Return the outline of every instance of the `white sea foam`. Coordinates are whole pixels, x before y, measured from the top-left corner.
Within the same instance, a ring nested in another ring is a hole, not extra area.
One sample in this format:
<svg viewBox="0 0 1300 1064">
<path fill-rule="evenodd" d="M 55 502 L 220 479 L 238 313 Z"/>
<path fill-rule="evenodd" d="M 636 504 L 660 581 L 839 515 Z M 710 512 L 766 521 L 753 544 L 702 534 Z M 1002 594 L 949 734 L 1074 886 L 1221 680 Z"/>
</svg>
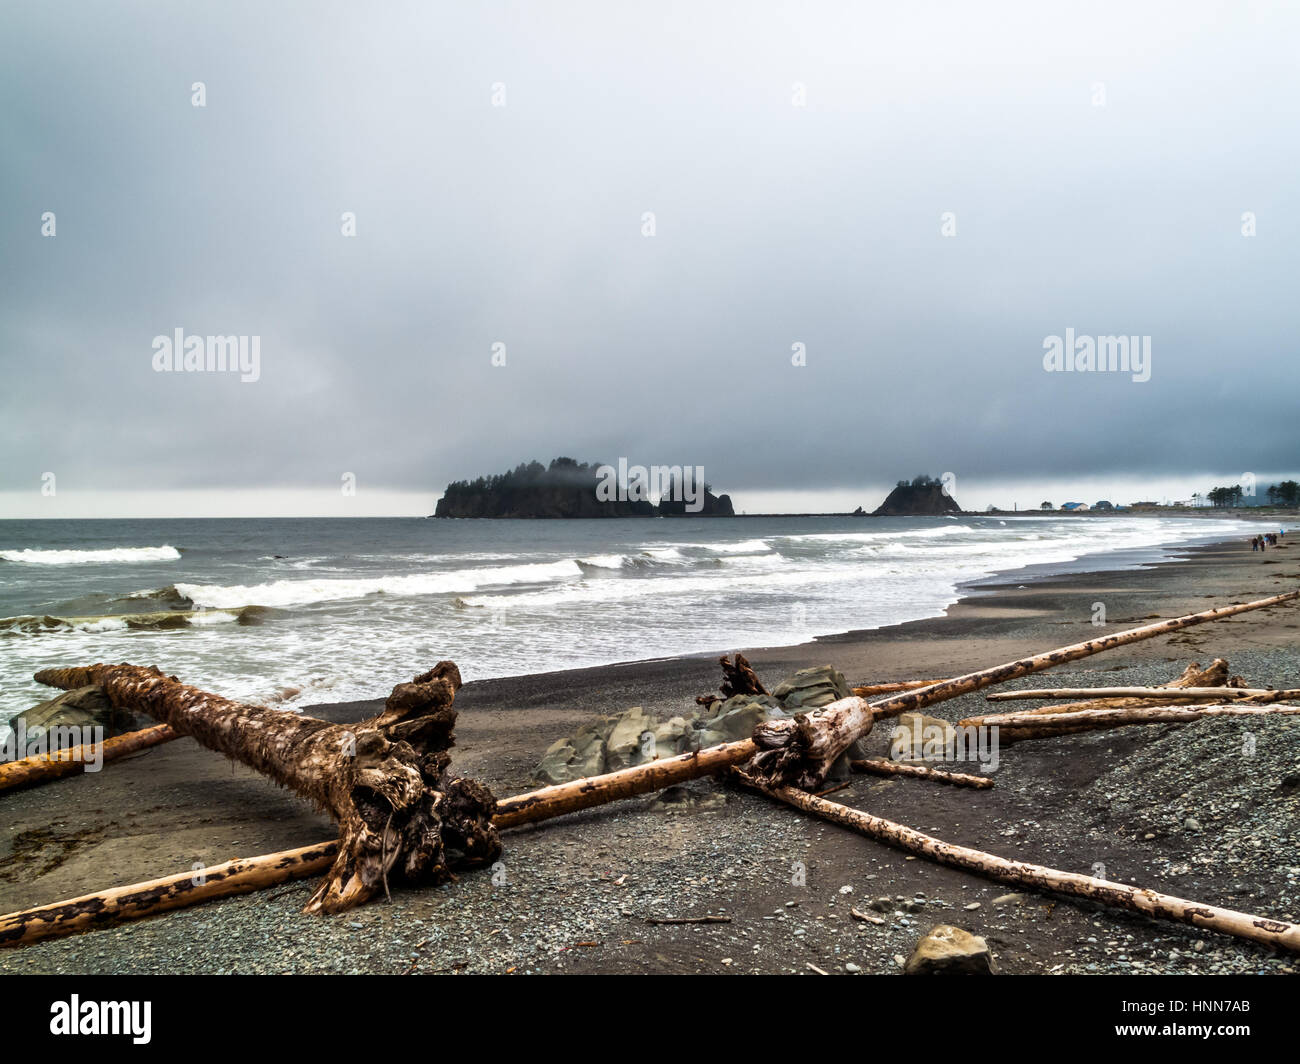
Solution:
<svg viewBox="0 0 1300 1064">
<path fill-rule="evenodd" d="M 726 554 L 751 554 L 771 551 L 767 541 L 760 539 L 751 539 L 732 544 L 699 544 L 702 548 L 715 553 Z"/>
<path fill-rule="evenodd" d="M 671 546 L 644 547 L 642 553 L 657 561 L 670 561 L 674 562 L 684 560 L 684 556 L 679 548 Z"/>
<path fill-rule="evenodd" d="M 913 538 L 926 539 L 939 538 L 971 532 L 972 528 L 962 525 L 950 525 L 907 530 L 874 532 L 848 532 L 800 534 L 782 537 L 783 540 L 793 543 L 836 542 L 846 542 L 871 543 Z"/>
<path fill-rule="evenodd" d="M 626 561 L 626 556 L 621 554 L 604 554 L 578 559 L 579 565 L 611 570 L 622 568 Z"/>
<path fill-rule="evenodd" d="M 286 607 L 361 598 L 372 595 L 414 596 L 463 593 L 489 587 L 523 583 L 547 583 L 581 576 L 582 570 L 574 559 L 556 562 L 466 569 L 437 573 L 377 576 L 368 578 L 281 580 L 255 585 L 206 585 L 178 583 L 175 589 L 199 607 L 232 608 L 247 605 Z"/>
<path fill-rule="evenodd" d="M 93 550 L 45 550 L 31 549 L 0 551 L 0 561 L 45 565 L 62 565 L 96 563 L 122 563 L 178 560 L 182 556 L 177 549 L 169 545 L 157 547 L 116 548 Z"/>
</svg>

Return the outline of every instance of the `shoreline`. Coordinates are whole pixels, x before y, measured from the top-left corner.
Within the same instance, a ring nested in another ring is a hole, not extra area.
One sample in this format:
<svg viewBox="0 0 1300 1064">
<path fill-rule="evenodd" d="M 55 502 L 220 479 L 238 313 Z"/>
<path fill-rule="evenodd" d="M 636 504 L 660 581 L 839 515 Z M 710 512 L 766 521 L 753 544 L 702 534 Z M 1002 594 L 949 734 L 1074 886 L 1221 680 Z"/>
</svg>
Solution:
<svg viewBox="0 0 1300 1064">
<path fill-rule="evenodd" d="M 920 861 L 748 794 L 703 779 L 675 790 L 676 802 L 648 795 L 505 834 L 505 886 L 479 871 L 437 890 L 393 889 L 393 905 L 375 904 L 330 921 L 300 915 L 311 881 L 0 954 L 0 972 L 431 971 L 465 962 L 467 971 L 796 971 L 805 965 L 886 973 L 930 925 L 947 921 L 988 938 L 1003 971 L 1284 971 L 1294 963 L 1262 949 L 1179 926 L 1045 896 L 994 904 L 1008 889 L 968 874 Z M 1105 864 L 1110 878 L 1284 919 L 1300 914 L 1300 791 L 1293 784 L 1300 727 L 1280 716 L 1254 725 L 1261 753 L 1248 762 L 1235 754 L 1246 726 L 1229 721 L 1135 728 L 1019 744 L 1004 750 L 994 789 L 974 794 L 919 783 L 855 777 L 839 799 L 951 841 L 1075 872 Z M 0 845 L 0 912 L 333 837 L 330 821 L 256 774 L 181 739 L 85 775 L 5 796 Z M 1178 558 L 1134 568 L 1027 577 L 1019 570 L 968 588 L 944 615 L 778 647 L 740 648 L 769 687 L 808 665 L 833 664 L 853 683 L 942 678 L 1163 617 L 1270 594 L 1300 584 L 1300 536 L 1261 556 L 1240 540 L 1177 548 Z M 638 705 L 661 719 L 681 713 L 718 683 L 717 653 L 702 653 L 467 682 L 459 694 L 455 766 L 501 795 L 532 789 L 529 774 L 548 746 L 592 717 Z M 1294 604 L 1175 633 L 1052 671 L 1054 682 L 1096 686 L 1100 675 L 1129 684 L 1165 683 L 1190 662 L 1222 656 L 1254 685 L 1296 686 L 1299 609 Z M 848 906 L 887 893 L 900 907 L 882 928 L 848 920 Z M 372 712 L 378 700 L 305 706 L 308 715 L 349 722 Z M 643 918 L 725 911 L 732 924 L 648 927 Z M 977 694 L 934 707 L 932 714 L 953 721 L 986 705 Z M 791 886 L 792 864 L 807 868 L 806 886 Z M 1091 624 L 1097 601 L 1106 604 L 1106 626 Z"/>
<path fill-rule="evenodd" d="M 466 686 L 514 681 L 534 680 L 615 669 L 630 669 L 704 660 L 714 665 L 720 655 L 733 653 L 778 655 L 783 658 L 821 645 L 844 642 L 855 643 L 867 640 L 874 632 L 907 630 L 913 626 L 944 623 L 960 608 L 970 606 L 981 595 L 1077 577 L 1100 576 L 1153 568 L 1188 560 L 1192 553 L 1202 550 L 1231 550 L 1239 541 L 1214 536 L 1206 541 L 1109 551 L 1095 551 L 1066 562 L 1039 563 L 998 571 L 957 584 L 954 591 L 955 598 L 938 614 L 864 628 L 821 633 L 797 642 L 764 644 L 745 647 L 720 646 L 677 654 L 628 659 L 535 672 L 519 673 L 467 681 Z M 319 703 L 298 707 L 307 715 L 322 708 L 332 711 L 335 707 L 378 705 L 383 697 Z M 1103 564 L 1124 557 L 1124 564 Z"/>
</svg>

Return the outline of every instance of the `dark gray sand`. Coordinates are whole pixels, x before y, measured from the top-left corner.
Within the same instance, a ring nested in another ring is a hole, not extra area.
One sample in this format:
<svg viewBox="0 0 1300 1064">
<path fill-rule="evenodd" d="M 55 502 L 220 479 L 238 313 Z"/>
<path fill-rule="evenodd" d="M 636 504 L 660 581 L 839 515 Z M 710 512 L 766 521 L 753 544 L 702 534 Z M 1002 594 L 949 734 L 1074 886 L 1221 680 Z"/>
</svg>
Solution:
<svg viewBox="0 0 1300 1064">
<path fill-rule="evenodd" d="M 897 972 L 918 937 L 937 922 L 954 923 L 988 939 L 1003 972 L 1293 972 L 1295 959 L 1220 936 L 1078 902 L 1014 889 L 909 856 L 755 795 L 697 780 L 665 802 L 649 796 L 506 833 L 503 866 L 434 890 L 394 889 L 393 897 L 336 918 L 306 917 L 298 911 L 313 889 L 310 880 L 106 930 L 0 953 L 0 972 L 129 973 L 202 972 L 667 972 Z M 1278 918 L 1300 920 L 1300 717 L 1143 727 L 1023 743 L 1003 750 L 994 789 L 977 792 L 914 781 L 859 777 L 833 797 L 958 844 Z M 181 739 L 86 775 L 0 797 L 0 912 L 201 866 L 332 838 L 330 821 L 255 774 Z M 745 653 L 770 686 L 798 668 L 832 662 L 854 683 L 950 676 L 1137 624 L 1300 587 L 1299 536 L 1278 550 L 1253 555 L 1245 541 L 1190 550 L 1185 559 L 1136 570 L 984 585 L 936 619 Z M 458 697 L 456 764 L 503 795 L 531 789 L 529 773 L 546 747 L 590 717 L 639 705 L 663 718 L 684 712 L 719 679 L 715 654 L 467 683 Z M 1124 648 L 1017 682 L 1021 686 L 1161 683 L 1190 662 L 1223 657 L 1254 686 L 1300 686 L 1300 605 L 1292 603 Z M 312 707 L 306 712 L 341 722 L 374 711 L 374 702 Z M 935 706 L 930 712 L 951 721 L 983 710 L 982 694 Z M 729 915 L 729 924 L 655 926 L 646 917 Z M 885 924 L 851 920 L 849 909 L 875 903 Z M 1106 603 L 1107 625 L 1091 624 L 1095 602 Z M 887 728 L 871 737 L 884 750 Z"/>
</svg>

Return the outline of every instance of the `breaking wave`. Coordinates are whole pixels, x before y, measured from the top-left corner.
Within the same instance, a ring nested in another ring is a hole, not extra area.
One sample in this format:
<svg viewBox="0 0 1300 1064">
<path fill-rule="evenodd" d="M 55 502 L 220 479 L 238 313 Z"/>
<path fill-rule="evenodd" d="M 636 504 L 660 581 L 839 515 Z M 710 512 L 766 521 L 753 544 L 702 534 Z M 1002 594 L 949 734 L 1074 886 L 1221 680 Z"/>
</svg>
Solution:
<svg viewBox="0 0 1300 1064">
<path fill-rule="evenodd" d="M 223 609 L 255 604 L 263 606 L 285 607 L 361 598 L 373 595 L 413 596 L 466 593 L 489 587 L 525 583 L 547 583 L 580 577 L 583 571 L 576 560 L 457 570 L 449 572 L 342 579 L 279 580 L 255 585 L 207 585 L 183 583 L 175 585 L 175 591 L 196 606 Z"/>
<path fill-rule="evenodd" d="M 98 563 L 120 563 L 180 560 L 181 552 L 170 544 L 157 547 L 114 548 L 91 550 L 40 550 L 32 549 L 0 551 L 0 560 L 19 563 L 45 565 L 64 565 Z"/>
</svg>

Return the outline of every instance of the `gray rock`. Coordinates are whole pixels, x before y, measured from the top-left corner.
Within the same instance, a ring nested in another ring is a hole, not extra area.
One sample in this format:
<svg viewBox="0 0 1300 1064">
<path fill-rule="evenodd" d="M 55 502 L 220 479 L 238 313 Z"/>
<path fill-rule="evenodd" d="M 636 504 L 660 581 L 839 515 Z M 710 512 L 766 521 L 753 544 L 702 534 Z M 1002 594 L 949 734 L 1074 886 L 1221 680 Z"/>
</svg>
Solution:
<svg viewBox="0 0 1300 1064">
<path fill-rule="evenodd" d="M 65 692 L 15 716 L 9 723 L 15 729 L 22 720 L 29 741 L 44 736 L 57 749 L 69 745 L 64 736 L 51 729 L 103 727 L 105 739 L 137 729 L 137 718 L 131 712 L 117 709 L 110 703 L 102 687 L 94 684 Z"/>
<path fill-rule="evenodd" d="M 641 707 L 634 707 L 616 719 L 605 741 L 605 771 L 610 772 L 638 765 L 657 758 L 643 754 L 644 749 L 657 749 L 657 742 L 652 746 L 641 737 L 649 731 L 653 736 L 654 720 L 646 716 Z"/>
<path fill-rule="evenodd" d="M 842 698 L 849 697 L 851 691 L 843 675 L 829 664 L 800 670 L 794 676 L 780 684 L 772 693 L 790 713 L 820 707 Z"/>
<path fill-rule="evenodd" d="M 559 740 L 548 749 L 534 772 L 534 778 L 544 784 L 556 784 L 603 773 L 605 769 L 605 735 L 612 729 L 614 718 L 604 717 L 583 726 L 572 737 Z"/>
<path fill-rule="evenodd" d="M 950 750 L 955 749 L 956 731 L 947 721 L 916 713 L 905 713 L 898 717 L 890 734 L 891 756 L 894 760 L 944 760 Z"/>
<path fill-rule="evenodd" d="M 763 721 L 788 716 L 781 704 L 770 695 L 737 695 L 722 702 L 714 702 L 696 719 L 693 730 L 685 736 L 684 749 L 696 750 L 711 746 L 750 738 L 756 726 Z"/>
</svg>

